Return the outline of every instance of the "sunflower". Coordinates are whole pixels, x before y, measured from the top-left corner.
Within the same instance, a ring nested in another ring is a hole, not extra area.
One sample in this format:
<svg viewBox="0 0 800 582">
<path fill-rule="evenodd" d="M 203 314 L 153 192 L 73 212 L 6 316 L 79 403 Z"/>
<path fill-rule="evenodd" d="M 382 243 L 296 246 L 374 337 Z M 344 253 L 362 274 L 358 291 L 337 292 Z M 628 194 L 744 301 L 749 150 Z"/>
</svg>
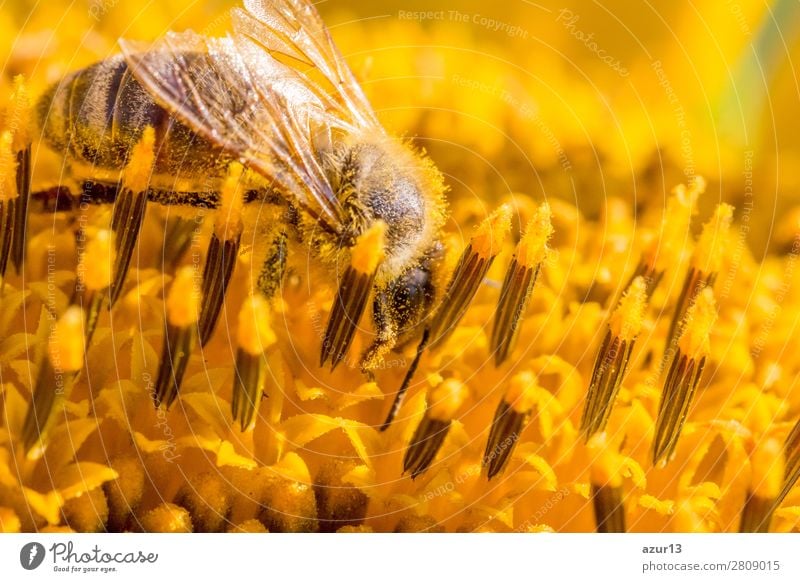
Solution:
<svg viewBox="0 0 800 582">
<path fill-rule="evenodd" d="M 710 121 L 692 80 L 678 75 L 686 51 L 656 52 L 667 41 L 654 39 L 643 57 L 599 30 L 595 45 L 582 42 L 595 7 L 578 2 L 567 13 L 550 12 L 546 25 L 515 26 L 540 9 L 516 5 L 503 14 L 427 22 L 395 12 L 383 20 L 325 7 L 335 37 L 386 126 L 424 145 L 452 187 L 443 238 L 446 268 L 437 284 L 434 315 L 422 340 L 386 354 L 362 371 L 358 358 L 377 333 L 368 323 L 358 329 L 339 367 L 319 367 L 326 322 L 336 307 L 337 275 L 290 269 L 273 299 L 259 295 L 257 249 L 241 236 L 242 225 L 252 218 L 237 183 L 243 168 L 233 165 L 216 209 L 190 211 L 144 203 L 153 137 L 146 132 L 127 165 L 117 204 L 63 208 L 31 199 L 24 245 L 12 235 L 21 203 L 19 169 L 31 162 L 34 192 L 77 187 L 61 178 L 63 160 L 26 130 L 36 96 L 61 75 L 113 54 L 118 36 L 148 39 L 189 26 L 208 35 L 224 32 L 223 6 L 167 2 L 143 11 L 125 1 L 15 10 L 0 17 L 8 63 L 0 84 L 3 107 L 0 144 L 0 248 L 6 256 L 0 300 L 0 530 L 9 531 L 305 532 L 310 531 L 585 532 L 800 531 L 800 406 L 794 384 L 800 373 L 800 355 L 790 349 L 800 315 L 800 211 L 788 212 L 769 239 L 757 234 L 765 213 L 753 205 L 753 188 L 775 186 L 753 174 L 754 144 L 718 143 L 710 126 L 728 119 L 716 104 Z M 730 89 L 693 33 L 698 23 L 668 13 L 681 27 L 715 104 L 730 98 Z M 635 88 L 598 101 L 546 46 L 564 47 L 576 67 L 595 72 L 600 94 L 618 86 L 623 67 Z M 369 273 L 382 256 L 382 230 L 364 232 L 354 250 L 354 270 Z M 767 36 L 770 32 L 756 3 L 745 2 L 726 26 Z M 736 60 L 748 43 L 729 32 L 718 58 Z M 633 15 L 627 24 L 646 38 L 661 38 Z M 620 61 L 615 69 L 598 57 L 593 46 Z M 718 3 L 701 3 L 704 16 L 719 15 Z M 227 280 L 225 297 L 204 283 Z M 634 98 L 655 100 L 647 111 L 632 106 Z M 693 129 L 690 150 L 683 151 L 686 126 Z M 542 62 L 553 66 L 549 77 L 536 76 Z M 731 179 L 743 166 L 750 182 Z M 789 189 L 779 204 L 792 206 Z"/>
</svg>

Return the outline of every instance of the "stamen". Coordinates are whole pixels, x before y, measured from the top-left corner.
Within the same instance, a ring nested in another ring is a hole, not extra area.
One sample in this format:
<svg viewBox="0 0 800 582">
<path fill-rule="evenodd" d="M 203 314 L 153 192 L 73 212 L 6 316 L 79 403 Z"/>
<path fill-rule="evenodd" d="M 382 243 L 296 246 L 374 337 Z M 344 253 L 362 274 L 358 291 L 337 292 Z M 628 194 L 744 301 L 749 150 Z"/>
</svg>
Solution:
<svg viewBox="0 0 800 582">
<path fill-rule="evenodd" d="M 495 366 L 501 366 L 513 349 L 520 330 L 521 320 L 524 315 L 541 267 L 549 251 L 547 244 L 553 233 L 553 227 L 551 223 L 551 211 L 548 204 L 544 203 L 539 207 L 527 226 L 507 271 L 496 310 L 491 341 L 491 346 L 495 354 Z"/>
<path fill-rule="evenodd" d="M 711 329 L 717 317 L 717 313 L 713 293 L 709 286 L 701 291 L 693 305 L 689 309 L 682 327 L 683 331 L 668 373 L 661 396 L 653 447 L 653 462 L 657 465 L 662 459 L 666 464 L 673 453 L 684 424 L 710 349 L 709 340 Z"/>
<path fill-rule="evenodd" d="M 443 381 L 431 390 L 429 397 L 429 406 L 415 432 L 404 457 L 403 468 L 404 473 L 411 472 L 412 480 L 428 469 L 431 463 L 441 447 L 447 435 L 454 416 L 466 398 L 467 394 L 467 388 L 461 381 L 452 378 Z"/>
<path fill-rule="evenodd" d="M 491 480 L 496 475 L 502 472 L 511 456 L 524 428 L 528 421 L 535 403 L 536 390 L 539 386 L 535 375 L 529 371 L 524 371 L 512 377 L 507 392 L 496 410 L 486 447 L 482 464 L 487 469 L 487 479 Z"/>
<path fill-rule="evenodd" d="M 122 187 L 115 201 L 111 224 L 111 228 L 115 235 L 117 260 L 109 295 L 109 307 L 113 306 L 121 293 L 145 215 L 149 182 L 154 162 L 155 133 L 153 127 L 146 127 L 140 140 L 134 147 L 124 172 Z"/>
<path fill-rule="evenodd" d="M 169 408 L 177 396 L 190 356 L 197 338 L 197 323 L 200 295 L 194 280 L 194 270 L 187 266 L 178 271 L 168 294 L 166 302 L 167 321 L 165 327 L 165 337 L 156 380 L 154 396 L 154 403 L 156 407 L 164 406 Z"/>
<path fill-rule="evenodd" d="M 800 476 L 800 420 L 798 420 L 789 434 L 784 444 L 784 451 L 785 467 L 783 483 L 780 492 L 775 501 L 774 510 L 778 507 L 797 483 Z"/>
<path fill-rule="evenodd" d="M 220 207 L 217 211 L 214 227 L 207 253 L 202 282 L 203 305 L 198 326 L 201 346 L 206 344 L 211 337 L 218 320 L 239 251 L 243 225 L 241 215 L 243 203 L 242 175 L 243 167 L 237 162 L 230 166 L 222 191 Z"/>
<path fill-rule="evenodd" d="M 31 101 L 23 76 L 15 76 L 10 103 L 7 113 L 6 126 L 13 128 L 12 151 L 17 160 L 15 176 L 17 196 L 8 204 L 14 208 L 13 233 L 11 248 L 11 255 L 17 273 L 21 273 L 24 263 L 28 209 L 30 194 L 31 172 L 31 137 L 30 133 L 31 107 Z"/>
<path fill-rule="evenodd" d="M 581 432 L 586 440 L 596 433 L 604 430 L 610 416 L 615 400 L 625 376 L 635 342 L 641 330 L 647 298 L 647 284 L 644 277 L 640 276 L 634 279 L 609 320 L 608 330 L 596 358 L 585 405 L 581 420 Z"/>
<path fill-rule="evenodd" d="M 2 291 L 8 260 L 11 255 L 14 238 L 14 222 L 18 197 L 16 178 L 17 168 L 17 160 L 12 148 L 13 136 L 10 131 L 4 131 L 0 136 L 0 291 Z"/>
<path fill-rule="evenodd" d="M 264 352 L 276 342 L 277 338 L 270 324 L 270 315 L 268 301 L 260 295 L 253 295 L 246 300 L 239 313 L 238 326 L 238 341 L 232 401 L 232 417 L 240 422 L 241 431 L 245 431 L 252 426 L 256 410 L 262 398 L 267 367 Z"/>
<path fill-rule="evenodd" d="M 716 209 L 713 217 L 704 226 L 701 235 L 691 259 L 690 266 L 684 281 L 683 287 L 674 311 L 665 346 L 664 361 L 669 361 L 677 339 L 681 334 L 687 311 L 695 301 L 698 295 L 704 288 L 713 286 L 720 268 L 726 245 L 733 214 L 733 207 L 727 204 L 719 204 Z"/>
<path fill-rule="evenodd" d="M 605 433 L 597 433 L 590 440 L 587 447 L 592 455 L 592 461 L 590 475 L 592 494 L 592 499 L 596 523 L 596 529 L 598 533 L 624 533 L 626 529 L 624 498 L 624 493 L 622 485 L 622 457 L 610 447 Z"/>
<path fill-rule="evenodd" d="M 647 295 L 651 296 L 663 276 L 665 271 L 678 260 L 689 236 L 691 220 L 697 211 L 697 202 L 700 195 L 704 192 L 706 187 L 705 180 L 697 175 L 690 183 L 688 188 L 683 185 L 676 186 L 667 202 L 667 206 L 662 219 L 660 236 L 651 241 L 647 248 L 643 252 L 639 265 L 632 279 L 638 276 L 643 276 L 647 284 Z"/>
<path fill-rule="evenodd" d="M 388 429 L 401 407 L 407 390 L 419 364 L 421 358 L 427 346 L 429 334 L 429 330 L 426 328 L 420 342 L 417 348 L 415 357 L 408 369 L 401 385 L 396 395 L 391 408 L 385 420 L 379 429 L 382 432 Z"/>
<path fill-rule="evenodd" d="M 112 245 L 113 233 L 108 230 L 100 230 L 86 245 L 85 249 L 81 252 L 77 271 L 78 279 L 72 304 L 80 304 L 86 314 L 85 331 L 85 342 L 88 349 L 100 315 L 100 309 L 105 298 L 105 291 L 110 285 L 113 275 L 113 266 L 115 262 L 115 252 Z"/>
<path fill-rule="evenodd" d="M 47 352 L 42 359 L 30 405 L 27 411 L 22 430 L 22 439 L 25 452 L 29 454 L 36 443 L 41 443 L 43 451 L 47 432 L 51 426 L 58 406 L 68 397 L 75 374 L 83 367 L 84 357 L 83 323 L 84 319 L 81 309 L 75 305 L 67 309 L 62 317 L 52 326 L 48 342 Z M 33 454 L 38 455 L 40 450 Z"/>
<path fill-rule="evenodd" d="M 511 228 L 511 207 L 505 203 L 482 222 L 461 256 L 449 283 L 443 299 L 430 327 L 430 345 L 432 349 L 442 344 L 455 329 L 478 290 L 495 258 L 500 251 L 504 240 Z"/>
<path fill-rule="evenodd" d="M 376 272 L 385 255 L 385 245 L 384 241 L 386 226 L 384 222 L 378 221 L 358 237 L 351 253 L 350 263 L 341 279 L 323 340 L 320 361 L 321 368 L 330 360 L 332 370 L 344 359 L 366 306 L 370 291 L 372 289 Z"/>
<path fill-rule="evenodd" d="M 785 468 L 782 448 L 778 441 L 770 438 L 757 444 L 751 456 L 751 483 L 743 509 L 740 524 L 740 532 L 761 533 L 768 532 L 771 519 L 776 506 L 775 502 L 781 491 L 784 479 Z"/>
<path fill-rule="evenodd" d="M 164 238 L 161 255 L 163 262 L 163 272 L 172 273 L 177 269 L 182 258 L 192 243 L 192 239 L 200 224 L 197 220 L 183 217 L 184 216 L 169 216 L 166 220 L 164 226 Z M 202 222 L 202 217 L 198 216 L 197 218 Z"/>
</svg>

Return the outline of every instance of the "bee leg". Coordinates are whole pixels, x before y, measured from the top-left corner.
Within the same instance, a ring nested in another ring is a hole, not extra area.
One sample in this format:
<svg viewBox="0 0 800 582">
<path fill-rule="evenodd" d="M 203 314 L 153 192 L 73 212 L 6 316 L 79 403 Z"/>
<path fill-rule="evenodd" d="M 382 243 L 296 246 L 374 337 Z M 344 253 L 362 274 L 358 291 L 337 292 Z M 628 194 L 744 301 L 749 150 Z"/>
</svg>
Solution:
<svg viewBox="0 0 800 582">
<path fill-rule="evenodd" d="M 132 152 L 124 173 L 122 187 L 115 201 L 110 230 L 114 231 L 117 257 L 109 295 L 109 308 L 113 306 L 120 295 L 144 219 L 148 195 L 149 177 L 153 167 L 155 134 L 153 128 L 147 127 L 141 139 Z"/>
<path fill-rule="evenodd" d="M 243 169 L 240 164 L 233 164 L 230 169 L 223 188 L 220 207 L 216 211 L 216 220 L 207 253 L 203 275 L 202 288 L 203 304 L 198 325 L 201 346 L 205 345 L 211 337 L 218 320 L 239 251 L 243 226 L 241 215 L 244 200 L 241 185 Z"/>
<path fill-rule="evenodd" d="M 377 222 L 360 236 L 351 250 L 351 261 L 340 281 L 323 340 L 320 359 L 320 367 L 330 360 L 332 370 L 343 360 L 350 346 L 358 324 L 365 309 L 370 291 L 373 287 L 376 271 L 384 255 L 384 243 L 385 223 Z"/>
<path fill-rule="evenodd" d="M 281 230 L 273 239 L 261 269 L 256 286 L 259 292 L 267 299 L 273 298 L 279 290 L 286 271 L 288 247 L 288 237 L 286 231 Z"/>
<path fill-rule="evenodd" d="M 402 405 L 407 390 L 419 364 L 421 358 L 427 346 L 429 335 L 429 331 L 426 329 L 418 346 L 415 357 L 408 369 L 401 385 L 397 393 L 387 416 L 378 430 L 385 431 L 390 426 Z"/>
<path fill-rule="evenodd" d="M 385 297 L 385 292 L 378 292 L 373 303 L 373 317 L 375 326 L 377 333 L 375 338 L 372 343 L 362 355 L 360 365 L 362 373 L 371 375 L 375 369 L 380 366 L 386 354 L 395 346 L 397 338 L 397 327 L 388 310 L 389 309 Z"/>
</svg>

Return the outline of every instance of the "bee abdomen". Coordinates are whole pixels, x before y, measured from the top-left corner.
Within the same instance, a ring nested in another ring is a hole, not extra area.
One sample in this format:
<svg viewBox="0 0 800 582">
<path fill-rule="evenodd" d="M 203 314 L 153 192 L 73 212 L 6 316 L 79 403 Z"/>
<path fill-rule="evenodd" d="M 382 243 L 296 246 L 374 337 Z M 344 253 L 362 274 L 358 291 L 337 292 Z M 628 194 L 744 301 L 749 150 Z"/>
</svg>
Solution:
<svg viewBox="0 0 800 582">
<path fill-rule="evenodd" d="M 71 74 L 49 89 L 38 101 L 37 114 L 43 137 L 54 148 L 77 161 L 108 169 L 121 169 L 125 166 L 131 149 L 140 139 L 146 127 L 153 126 L 156 134 L 156 147 L 155 173 L 191 177 L 208 174 L 209 169 L 224 166 L 226 160 L 221 151 L 174 118 L 167 110 L 158 105 L 133 75 L 122 56 L 118 55 Z"/>
</svg>

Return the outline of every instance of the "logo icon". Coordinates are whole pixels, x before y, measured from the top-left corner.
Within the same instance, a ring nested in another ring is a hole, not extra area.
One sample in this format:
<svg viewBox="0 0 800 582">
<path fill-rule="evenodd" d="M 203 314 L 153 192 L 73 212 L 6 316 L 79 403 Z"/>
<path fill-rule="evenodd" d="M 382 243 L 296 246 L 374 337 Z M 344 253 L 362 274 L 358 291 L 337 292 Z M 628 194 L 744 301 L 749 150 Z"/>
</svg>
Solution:
<svg viewBox="0 0 800 582">
<path fill-rule="evenodd" d="M 20 562 L 23 568 L 27 570 L 33 570 L 40 566 L 45 557 L 45 549 L 43 545 L 37 542 L 30 542 L 23 546 L 20 552 Z"/>
</svg>

